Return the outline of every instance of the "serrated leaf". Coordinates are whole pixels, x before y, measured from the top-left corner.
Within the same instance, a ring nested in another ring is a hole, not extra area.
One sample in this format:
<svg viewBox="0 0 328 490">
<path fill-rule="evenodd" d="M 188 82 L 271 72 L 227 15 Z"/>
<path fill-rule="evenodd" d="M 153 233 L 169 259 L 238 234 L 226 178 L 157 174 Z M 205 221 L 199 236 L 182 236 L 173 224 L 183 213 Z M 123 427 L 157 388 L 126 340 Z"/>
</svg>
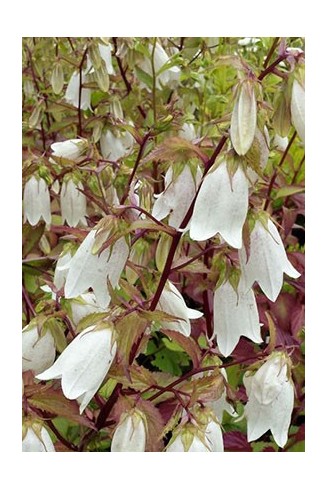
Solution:
<svg viewBox="0 0 328 490">
<path fill-rule="evenodd" d="M 168 330 L 163 329 L 162 332 L 170 338 L 174 340 L 188 355 L 192 359 L 193 367 L 195 368 L 199 367 L 200 363 L 201 352 L 196 342 L 190 337 L 185 336 L 179 332 Z M 163 339 L 163 341 L 167 339 Z"/>
<path fill-rule="evenodd" d="M 304 187 L 302 186 L 289 185 L 291 186 L 286 186 L 279 189 L 276 194 L 275 197 L 277 199 L 301 193 L 304 193 Z"/>
<path fill-rule="evenodd" d="M 137 220 L 132 223 L 129 228 L 129 232 L 141 229 L 148 229 L 154 231 L 158 231 L 158 232 L 162 231 L 168 234 L 173 236 L 176 234 L 176 230 L 172 227 L 163 224 L 159 224 L 149 219 L 145 219 L 141 220 Z"/>
<path fill-rule="evenodd" d="M 129 361 L 132 348 L 139 338 L 144 332 L 148 324 L 148 321 L 140 316 L 137 312 L 132 312 L 131 314 L 127 315 L 121 320 L 116 323 L 115 328 L 118 335 L 118 341 L 117 339 L 118 349 L 118 358 L 125 364 L 129 364 Z M 135 352 L 133 357 L 137 356 L 137 352 Z"/>
<path fill-rule="evenodd" d="M 29 404 L 34 407 L 51 414 L 64 417 L 83 426 L 93 428 L 92 422 L 79 414 L 79 404 L 74 400 L 69 400 L 65 398 L 61 391 L 49 388 L 33 395 L 28 400 Z"/>
<path fill-rule="evenodd" d="M 36 227 L 32 227 L 31 225 L 27 223 L 23 225 L 23 250 L 22 254 L 24 258 L 29 254 L 38 243 L 42 236 L 44 232 L 45 227 L 45 223 L 41 222 Z"/>
<path fill-rule="evenodd" d="M 106 312 L 102 313 L 92 313 L 88 315 L 81 319 L 77 326 L 77 332 L 80 332 L 86 328 L 95 325 L 95 324 L 109 316 L 109 312 Z"/>
<path fill-rule="evenodd" d="M 185 162 L 190 159 L 194 157 L 198 157 L 205 164 L 208 160 L 207 156 L 201 151 L 199 147 L 184 139 L 179 137 L 172 137 L 166 139 L 163 143 L 158 146 L 145 157 L 142 162 L 146 163 L 155 160 L 168 161 L 181 162 Z"/>
</svg>

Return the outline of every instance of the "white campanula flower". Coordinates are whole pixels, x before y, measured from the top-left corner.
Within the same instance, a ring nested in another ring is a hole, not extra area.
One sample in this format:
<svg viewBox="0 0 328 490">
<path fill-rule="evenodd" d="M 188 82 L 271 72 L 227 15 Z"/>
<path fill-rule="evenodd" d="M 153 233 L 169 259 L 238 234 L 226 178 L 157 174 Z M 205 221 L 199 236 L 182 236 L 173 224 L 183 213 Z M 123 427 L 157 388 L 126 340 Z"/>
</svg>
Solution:
<svg viewBox="0 0 328 490">
<path fill-rule="evenodd" d="M 245 336 L 257 344 L 262 342 L 260 331 L 259 317 L 255 297 L 252 289 L 244 289 L 242 282 L 238 286 L 238 295 L 228 280 L 214 292 L 214 332 L 217 336 L 218 347 L 221 353 L 226 357 L 232 353 L 238 343 L 241 336 Z"/>
<path fill-rule="evenodd" d="M 34 176 L 32 176 L 25 185 L 23 198 L 24 214 L 24 222 L 28 221 L 33 226 L 37 224 L 42 219 L 48 224 L 51 224 L 51 206 L 49 190 L 46 181 L 42 178 L 38 179 Z"/>
<path fill-rule="evenodd" d="M 109 328 L 96 329 L 95 325 L 87 328 L 83 331 L 69 344 L 51 367 L 37 376 L 39 380 L 61 379 L 62 390 L 66 398 L 71 399 L 77 399 L 80 403 L 80 413 L 82 413 L 90 401 L 101 385 L 112 363 L 116 353 L 117 345 L 113 338 L 113 331 Z"/>
<path fill-rule="evenodd" d="M 179 332 L 189 338 L 191 331 L 190 319 L 200 318 L 204 314 L 194 309 L 188 308 L 181 294 L 175 286 L 168 280 L 167 283 L 162 293 L 158 303 L 158 309 L 171 315 L 180 318 L 175 321 L 162 321 L 161 324 L 163 328 Z"/>
<path fill-rule="evenodd" d="M 128 413 L 124 413 L 121 417 L 118 425 L 115 430 L 111 445 L 111 452 L 145 452 L 147 434 L 144 419 L 141 413 L 137 410 L 134 410 Z"/>
<path fill-rule="evenodd" d="M 189 429 L 188 424 L 180 431 L 176 437 L 173 434 L 173 439 L 167 448 L 165 452 L 223 452 L 224 450 L 222 432 L 221 427 L 217 420 L 213 419 L 206 425 L 204 433 L 200 429 L 196 432 L 194 426 Z"/>
<path fill-rule="evenodd" d="M 51 146 L 52 151 L 52 155 L 56 157 L 63 157 L 72 160 L 77 160 L 85 151 L 87 147 L 87 142 L 83 139 L 74 138 L 76 139 L 71 139 L 60 142 L 53 143 Z"/>
<path fill-rule="evenodd" d="M 75 298 L 86 292 L 90 286 L 93 289 L 97 303 L 100 307 L 105 308 L 110 304 L 110 297 L 107 285 L 107 280 L 109 280 L 113 288 L 117 287 L 122 272 L 125 266 L 129 253 L 129 248 L 124 238 L 120 238 L 110 247 L 99 253 L 93 254 L 92 249 L 95 242 L 96 230 L 91 230 L 82 243 L 69 263 L 65 266 L 68 270 L 64 291 L 65 298 Z"/>
<path fill-rule="evenodd" d="M 55 452 L 55 448 L 48 432 L 43 425 L 38 422 L 34 422 L 31 424 L 29 424 L 23 428 L 22 452 Z"/>
<path fill-rule="evenodd" d="M 79 107 L 79 102 L 80 80 L 80 74 L 76 70 L 72 75 L 68 84 L 64 97 L 66 101 L 72 105 L 77 108 Z M 81 96 L 80 109 L 86 110 L 91 108 L 91 90 L 83 87 L 81 92 Z M 82 72 L 81 82 L 84 84 L 87 82 L 87 78 L 85 72 Z"/>
<path fill-rule="evenodd" d="M 267 230 L 259 220 L 256 221 L 254 228 L 250 235 L 250 243 L 249 256 L 248 260 L 244 246 L 239 252 L 239 256 L 242 272 L 242 278 L 246 290 L 250 289 L 256 280 L 267 298 L 274 302 L 277 298 L 283 285 L 283 272 L 293 278 L 298 278 L 300 275 L 290 262 L 287 257 L 282 240 L 277 229 L 269 218 L 267 224 Z"/>
<path fill-rule="evenodd" d="M 181 129 L 179 132 L 179 137 L 183 138 L 189 141 L 193 141 L 197 137 L 195 129 L 193 124 L 185 122 L 185 124 L 184 122 Z"/>
<path fill-rule="evenodd" d="M 69 226 L 74 227 L 78 226 L 80 224 L 86 226 L 87 222 L 85 217 L 87 214 L 87 205 L 86 196 L 79 190 L 84 190 L 83 184 L 79 181 L 76 185 L 72 179 L 67 180 L 69 181 L 63 182 L 60 196 L 61 210 L 63 221 L 65 224 L 65 220 Z"/>
<path fill-rule="evenodd" d="M 89 315 L 93 313 L 102 313 L 108 310 L 105 308 L 101 308 L 97 303 L 95 295 L 91 291 L 86 293 L 82 294 L 77 298 L 71 300 L 70 304 L 72 321 L 76 326 L 84 318 Z"/>
<path fill-rule="evenodd" d="M 231 119 L 231 126 L 230 131 L 231 141 L 234 148 L 238 155 L 245 155 L 251 147 L 254 139 L 256 129 L 257 113 L 255 93 L 253 84 L 248 81 L 244 81 L 241 85 L 234 106 Z"/>
<path fill-rule="evenodd" d="M 248 400 L 245 409 L 245 414 L 247 421 L 247 436 L 249 442 L 257 439 L 263 435 L 267 430 L 271 430 L 273 436 L 277 445 L 283 448 L 287 441 L 289 425 L 290 425 L 294 401 L 294 391 L 293 384 L 289 377 L 287 364 L 285 355 L 274 353 L 260 368 L 252 377 L 249 372 L 246 372 L 244 379 Z"/>
<path fill-rule="evenodd" d="M 243 171 L 239 167 L 234 175 L 230 178 L 226 163 L 224 160 L 216 169 L 206 175 L 204 179 L 196 200 L 190 227 L 190 237 L 194 240 L 205 240 L 211 238 L 218 232 L 226 242 L 233 247 L 239 249 L 242 245 L 242 229 L 246 218 L 248 207 L 248 181 Z"/>
<path fill-rule="evenodd" d="M 232 405 L 228 402 L 226 398 L 227 392 L 226 388 L 224 386 L 223 392 L 220 398 L 217 400 L 211 403 L 211 408 L 212 408 L 215 415 L 220 423 L 222 422 L 223 416 L 223 412 L 225 411 L 232 416 L 236 418 L 237 414 Z M 228 380 L 226 371 L 224 368 L 220 368 L 220 372 L 227 382 L 227 380 Z"/>
<path fill-rule="evenodd" d="M 159 89 L 166 86 L 173 88 L 176 86 L 180 77 L 180 70 L 177 66 L 173 66 L 160 73 L 156 78 L 156 88 Z M 155 47 L 154 56 L 154 64 L 155 74 L 157 74 L 165 64 L 169 61 L 169 57 L 161 45 L 157 42 Z M 149 75 L 153 76 L 151 59 L 148 58 L 143 60 L 140 64 L 140 68 Z M 153 50 L 153 46 L 149 45 L 149 52 L 151 56 Z"/>
<path fill-rule="evenodd" d="M 305 141 L 305 90 L 303 86 L 295 79 L 292 86 L 291 107 L 291 114 L 292 122 L 296 130 L 298 135 L 304 143 Z"/>
<path fill-rule="evenodd" d="M 161 220 L 169 215 L 169 225 L 176 228 L 179 228 L 194 198 L 201 179 L 201 172 L 199 168 L 197 168 L 196 178 L 194 178 L 188 165 L 186 165 L 178 176 L 173 180 L 173 171 L 171 167 L 168 170 L 165 177 L 165 190 L 158 197 L 153 207 L 152 214 L 157 220 Z M 184 229 L 186 230 L 189 228 L 189 224 Z"/>
<path fill-rule="evenodd" d="M 38 374 L 51 366 L 54 362 L 56 354 L 56 349 L 54 339 L 49 330 L 43 332 L 39 331 L 36 322 L 35 325 L 30 324 L 25 327 L 22 332 L 22 371 L 24 372 L 30 370 L 34 371 L 35 374 Z"/>
<path fill-rule="evenodd" d="M 126 130 L 123 134 L 119 136 L 115 136 L 110 130 L 106 130 L 101 136 L 100 141 L 101 152 L 104 158 L 109 160 L 116 161 L 130 153 L 134 143 L 134 139 L 132 135 Z"/>
</svg>

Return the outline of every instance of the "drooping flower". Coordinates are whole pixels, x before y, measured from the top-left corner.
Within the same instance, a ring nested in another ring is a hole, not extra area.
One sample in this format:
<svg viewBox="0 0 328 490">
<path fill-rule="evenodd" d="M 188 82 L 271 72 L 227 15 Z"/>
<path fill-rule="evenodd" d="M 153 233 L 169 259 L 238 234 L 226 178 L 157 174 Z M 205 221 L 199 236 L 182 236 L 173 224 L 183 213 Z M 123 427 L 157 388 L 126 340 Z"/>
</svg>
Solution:
<svg viewBox="0 0 328 490">
<path fill-rule="evenodd" d="M 256 280 L 265 294 L 273 303 L 277 298 L 283 285 L 283 275 L 284 271 L 289 277 L 298 278 L 300 275 L 290 262 L 287 257 L 282 240 L 277 229 L 271 220 L 268 219 L 266 229 L 258 219 L 250 235 L 249 260 L 244 247 L 239 251 L 239 256 L 242 272 L 242 278 L 246 290 L 250 289 Z"/>
<path fill-rule="evenodd" d="M 76 70 L 72 75 L 68 84 L 64 97 L 66 101 L 72 105 L 77 108 L 79 107 L 80 85 L 80 74 Z M 81 93 L 80 109 L 86 110 L 91 108 L 91 89 L 83 87 Z M 83 70 L 81 78 L 81 83 L 84 84 L 88 81 L 87 80 L 86 74 Z"/>
<path fill-rule="evenodd" d="M 191 123 L 187 123 L 185 122 L 179 132 L 179 136 L 189 141 L 194 141 L 192 140 L 196 139 L 196 132 L 193 124 Z"/>
<path fill-rule="evenodd" d="M 195 240 L 205 240 L 211 238 L 218 232 L 226 242 L 233 247 L 239 249 L 242 245 L 242 229 L 246 218 L 248 207 L 248 181 L 243 171 L 239 167 L 230 180 L 226 162 L 224 161 L 213 171 L 208 173 L 205 177 L 197 197 L 191 221 L 190 230 L 190 237 Z"/>
<path fill-rule="evenodd" d="M 77 399 L 80 403 L 80 413 L 82 413 L 90 401 L 101 385 L 112 363 L 116 353 L 117 345 L 113 338 L 113 331 L 109 328 L 98 328 L 94 325 L 83 330 L 65 349 L 53 365 L 53 366 L 38 375 L 37 379 L 44 380 L 57 379 L 61 379 L 62 390 L 66 398 L 71 399 Z"/>
<path fill-rule="evenodd" d="M 176 86 L 180 77 L 180 69 L 176 66 L 172 66 L 156 76 L 156 88 L 161 89 L 166 86 L 173 88 Z M 154 54 L 154 66 L 155 74 L 157 74 L 162 68 L 170 59 L 165 51 L 161 45 L 157 42 L 155 47 Z M 151 59 L 147 58 L 140 63 L 140 68 L 149 75 L 151 76 L 153 75 Z M 153 46 L 149 44 L 149 52 L 151 56 L 153 50 Z"/>
<path fill-rule="evenodd" d="M 83 139 L 74 138 L 76 139 L 71 139 L 60 142 L 53 143 L 51 146 L 52 151 L 52 155 L 56 157 L 63 157 L 72 160 L 77 160 L 85 151 L 87 147 L 87 142 Z"/>
<path fill-rule="evenodd" d="M 90 286 L 93 290 L 98 304 L 101 308 L 106 308 L 110 302 L 110 297 L 107 285 L 107 280 L 109 280 L 113 288 L 117 288 L 121 274 L 123 270 L 129 254 L 129 248 L 124 238 L 118 240 L 110 247 L 99 254 L 93 254 L 92 249 L 95 242 L 96 230 L 91 230 L 84 240 L 71 260 L 66 266 L 68 270 L 64 291 L 65 298 L 74 298 L 86 292 Z"/>
<path fill-rule="evenodd" d="M 244 289 L 243 284 L 239 283 L 238 294 L 234 289 L 228 280 L 214 292 L 214 332 L 217 336 L 218 346 L 221 353 L 226 357 L 232 353 L 238 343 L 241 336 L 249 338 L 256 343 L 261 343 L 262 341 L 260 330 L 259 316 L 256 303 L 255 297 L 252 289 Z"/>
<path fill-rule="evenodd" d="M 177 435 L 173 434 L 172 440 L 166 450 L 166 452 L 223 452 L 224 450 L 221 427 L 217 420 L 214 417 L 205 427 L 204 431 L 200 428 L 195 429 L 195 427 L 187 423 L 182 429 L 178 430 Z"/>
<path fill-rule="evenodd" d="M 51 366 L 54 362 L 56 354 L 56 349 L 54 339 L 49 330 L 42 331 L 42 329 L 39 330 L 37 323 L 26 325 L 26 327 L 22 330 L 22 371 L 24 372 L 30 370 L 34 371 L 35 374 L 38 374 Z"/>
<path fill-rule="evenodd" d="M 55 452 L 55 448 L 51 439 L 48 432 L 42 424 L 34 420 L 33 423 L 29 423 L 23 426 L 22 452 Z"/>
<path fill-rule="evenodd" d="M 152 215 L 158 220 L 162 220 L 169 214 L 169 225 L 174 227 L 179 228 L 194 198 L 201 179 L 201 172 L 199 168 L 197 168 L 196 178 L 194 178 L 188 165 L 186 165 L 176 179 L 173 179 L 173 171 L 171 167 L 168 170 L 165 177 L 165 189 L 158 197 L 153 206 Z M 189 228 L 189 225 L 186 225 L 185 230 Z"/>
<path fill-rule="evenodd" d="M 273 436 L 278 446 L 284 447 L 287 441 L 289 428 L 294 401 L 294 391 L 293 384 L 288 374 L 288 369 L 287 360 L 284 354 L 278 353 L 273 353 L 268 359 L 252 377 L 248 371 L 244 377 L 244 384 L 246 388 L 248 399 L 245 409 L 245 414 L 247 421 L 247 437 L 249 442 L 257 439 L 263 435 L 267 430 L 271 430 Z"/>
<path fill-rule="evenodd" d="M 257 116 L 256 107 L 256 101 L 253 83 L 245 80 L 241 85 L 239 93 L 235 102 L 232 114 L 230 131 L 231 141 L 234 148 L 238 155 L 245 155 L 251 147 L 255 136 Z"/>
<path fill-rule="evenodd" d="M 131 151 L 134 141 L 133 136 L 126 130 L 121 136 L 116 136 L 109 130 L 105 131 L 100 138 L 100 145 L 102 154 L 105 159 L 109 159 L 113 161 L 116 161 L 125 156 Z"/>
<path fill-rule="evenodd" d="M 111 452 L 144 452 L 146 445 L 146 428 L 143 416 L 138 410 L 134 409 L 133 411 L 127 413 L 123 413 L 117 426 L 114 433 L 111 445 Z"/>
<path fill-rule="evenodd" d="M 79 224 L 86 226 L 87 222 L 85 217 L 87 214 L 87 205 L 86 196 L 79 190 L 84 190 L 83 184 L 79 181 L 76 185 L 72 179 L 67 180 L 69 181 L 63 182 L 60 196 L 61 210 L 63 221 L 64 223 L 67 222 L 70 227 L 75 227 Z"/>
<path fill-rule="evenodd" d="M 33 175 L 27 182 L 24 189 L 23 203 L 24 209 L 24 222 L 28 221 L 33 226 L 37 224 L 42 218 L 49 225 L 51 222 L 51 207 L 49 190 L 46 181 L 42 178 L 38 179 Z"/>
<path fill-rule="evenodd" d="M 175 286 L 168 280 L 167 283 L 162 293 L 158 303 L 158 309 L 173 316 L 180 318 L 175 321 L 162 321 L 161 323 L 163 328 L 179 332 L 186 336 L 190 336 L 191 330 L 190 319 L 200 318 L 204 314 L 194 309 L 188 308 L 181 294 Z"/>
<path fill-rule="evenodd" d="M 292 122 L 296 130 L 298 135 L 304 143 L 305 141 L 305 90 L 303 86 L 295 79 L 293 83 L 292 89 L 291 104 L 291 114 Z"/>
</svg>

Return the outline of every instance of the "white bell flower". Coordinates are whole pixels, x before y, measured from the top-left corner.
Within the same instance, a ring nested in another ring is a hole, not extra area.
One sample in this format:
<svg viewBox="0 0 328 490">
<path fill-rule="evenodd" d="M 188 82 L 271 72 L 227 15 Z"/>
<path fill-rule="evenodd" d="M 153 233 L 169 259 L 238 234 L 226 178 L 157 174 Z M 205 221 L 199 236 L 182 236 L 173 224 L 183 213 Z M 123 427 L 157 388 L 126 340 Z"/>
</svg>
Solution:
<svg viewBox="0 0 328 490">
<path fill-rule="evenodd" d="M 80 77 L 79 72 L 75 71 L 72 75 L 68 84 L 64 97 L 66 101 L 72 105 L 77 108 L 79 107 L 79 99 L 80 81 Z M 86 110 L 91 108 L 91 90 L 83 87 L 81 93 L 81 98 L 80 109 Z M 87 78 L 85 72 L 82 72 L 82 76 L 81 79 L 83 85 L 87 82 Z"/>
<path fill-rule="evenodd" d="M 190 319 L 195 319 L 200 318 L 204 314 L 194 309 L 188 308 L 181 294 L 175 286 L 168 280 L 167 283 L 162 293 L 158 303 L 158 309 L 173 316 L 178 317 L 180 320 L 172 321 L 162 321 L 161 324 L 163 328 L 179 332 L 187 337 L 190 337 L 191 330 Z"/>
<path fill-rule="evenodd" d="M 22 370 L 23 372 L 31 370 L 37 375 L 52 365 L 54 362 L 56 354 L 56 349 L 54 339 L 48 329 L 45 333 L 40 334 L 38 330 L 37 323 L 35 326 L 27 325 L 22 331 Z"/>
<path fill-rule="evenodd" d="M 188 430 L 186 426 L 168 446 L 165 452 L 222 452 L 224 451 L 222 431 L 219 423 L 212 418 L 207 425 L 203 437 L 198 437 L 198 435 L 194 433 L 185 434 Z M 192 438 L 192 441 L 190 445 L 190 438 Z"/>
<path fill-rule="evenodd" d="M 93 254 L 92 249 L 95 242 L 96 230 L 91 230 L 82 243 L 69 263 L 65 266 L 68 270 L 64 291 L 65 298 L 70 299 L 79 296 L 87 291 L 90 286 L 93 290 L 99 307 L 106 308 L 110 302 L 110 297 L 107 285 L 107 280 L 109 280 L 113 288 L 117 288 L 121 274 L 125 266 L 129 253 L 129 248 L 124 238 L 119 239 L 110 247 L 99 254 Z"/>
<path fill-rule="evenodd" d="M 258 311 L 254 294 L 252 289 L 245 290 L 241 282 L 238 288 L 238 295 L 228 280 L 214 292 L 214 332 L 217 336 L 218 347 L 223 356 L 228 357 L 233 351 L 238 343 L 241 336 L 245 336 L 257 344 L 262 342 Z"/>
<path fill-rule="evenodd" d="M 65 224 L 65 220 L 70 227 L 75 227 L 79 224 L 87 226 L 87 222 L 85 217 L 87 214 L 87 205 L 86 196 L 79 190 L 85 190 L 81 182 L 76 183 L 70 178 L 67 182 L 63 182 L 60 196 L 61 210 L 63 221 Z"/>
<path fill-rule="evenodd" d="M 96 329 L 95 325 L 87 328 L 83 331 L 69 344 L 51 367 L 38 375 L 37 379 L 44 380 L 57 379 L 61 379 L 62 390 L 66 398 L 71 399 L 77 399 L 81 403 L 80 408 L 81 414 L 101 385 L 112 363 L 116 353 L 117 345 L 113 340 L 113 331 L 109 328 Z"/>
<path fill-rule="evenodd" d="M 33 226 L 37 224 L 42 218 L 49 225 L 51 222 L 51 206 L 49 190 L 46 181 L 42 178 L 38 179 L 33 175 L 27 182 L 24 189 L 23 203 L 24 209 L 24 222 L 28 221 Z"/>
<path fill-rule="evenodd" d="M 122 415 L 119 423 L 115 430 L 111 445 L 111 452 L 145 452 L 146 442 L 146 427 L 141 413 L 137 410 L 133 410 L 132 412 Z"/>
<path fill-rule="evenodd" d="M 108 310 L 105 308 L 101 308 L 97 303 L 95 295 L 91 291 L 86 293 L 82 294 L 76 299 L 72 299 L 70 303 L 72 319 L 73 323 L 76 325 L 84 318 L 89 315 L 93 313 L 102 313 Z"/>
<path fill-rule="evenodd" d="M 110 130 L 106 130 L 108 131 L 102 133 L 100 140 L 100 144 L 101 152 L 104 158 L 109 160 L 116 161 L 125 156 L 131 151 L 134 141 L 133 137 L 127 130 L 123 135 L 115 136 Z"/>
<path fill-rule="evenodd" d="M 87 143 L 86 140 L 82 139 L 74 138 L 76 139 L 71 139 L 60 142 L 53 143 L 51 146 L 53 156 L 66 158 L 72 160 L 77 160 L 85 152 Z"/>
<path fill-rule="evenodd" d="M 273 436 L 275 441 L 280 447 L 284 447 L 288 438 L 288 433 L 294 402 L 294 391 L 293 384 L 288 375 L 287 363 L 284 354 L 280 354 L 274 353 L 260 368 L 252 377 L 249 372 L 246 372 L 244 379 L 248 400 L 245 409 L 245 414 L 247 421 L 247 437 L 249 442 L 257 439 L 263 435 L 267 430 L 271 430 Z"/>
<path fill-rule="evenodd" d="M 242 229 L 246 218 L 248 207 L 248 181 L 243 171 L 239 167 L 230 182 L 229 174 L 226 163 L 224 160 L 214 171 L 208 173 L 204 179 L 196 200 L 190 227 L 190 237 L 194 240 L 206 240 L 219 233 L 226 242 L 231 246 L 238 249 L 242 247 Z"/>
<path fill-rule="evenodd" d="M 292 122 L 296 130 L 298 135 L 304 143 L 305 141 L 305 90 L 303 86 L 295 79 L 293 83 L 292 89 L 291 104 L 291 114 Z"/>
<path fill-rule="evenodd" d="M 173 171 L 171 167 L 168 170 L 165 177 L 165 189 L 158 197 L 153 206 L 152 215 L 158 220 L 162 220 L 169 214 L 169 225 L 175 228 L 179 228 L 194 198 L 201 179 L 201 172 L 198 167 L 195 180 L 189 166 L 186 165 L 176 179 L 173 181 Z M 188 230 L 189 226 L 188 224 L 184 230 Z"/>
<path fill-rule="evenodd" d="M 39 423 L 35 422 L 30 426 L 28 426 L 23 439 L 22 444 L 22 452 L 55 452 L 55 448 L 47 430 Z"/>
<path fill-rule="evenodd" d="M 292 265 L 288 259 L 279 233 L 272 221 L 268 218 L 266 229 L 258 219 L 250 235 L 250 248 L 248 261 L 244 246 L 239 252 L 239 256 L 242 272 L 242 281 L 244 281 L 244 286 L 246 290 L 250 289 L 256 280 L 267 298 L 273 302 L 277 299 L 283 284 L 283 275 L 284 271 L 289 277 L 298 278 L 300 275 Z"/>
<path fill-rule="evenodd" d="M 176 86 L 180 77 L 180 70 L 177 66 L 173 66 L 160 73 L 156 78 L 156 88 L 161 89 L 166 86 L 173 88 Z M 154 64 L 155 74 L 157 74 L 164 65 L 169 61 L 169 57 L 161 45 L 157 42 L 155 47 L 154 56 Z M 140 64 L 140 68 L 149 75 L 152 76 L 152 65 L 151 60 L 147 58 L 143 60 Z M 149 45 L 149 50 L 150 56 L 153 49 L 153 45 Z M 141 86 L 145 86 L 142 82 Z"/>
<path fill-rule="evenodd" d="M 245 155 L 251 147 L 255 136 L 257 116 L 257 108 L 254 88 L 251 82 L 246 81 L 241 84 L 239 93 L 235 102 L 231 118 L 231 126 L 230 131 L 231 141 L 234 148 L 238 155 Z"/>
<path fill-rule="evenodd" d="M 186 139 L 188 141 L 193 141 L 197 137 L 195 129 L 193 124 L 191 123 L 187 123 L 185 122 L 179 132 L 179 137 Z"/>
</svg>

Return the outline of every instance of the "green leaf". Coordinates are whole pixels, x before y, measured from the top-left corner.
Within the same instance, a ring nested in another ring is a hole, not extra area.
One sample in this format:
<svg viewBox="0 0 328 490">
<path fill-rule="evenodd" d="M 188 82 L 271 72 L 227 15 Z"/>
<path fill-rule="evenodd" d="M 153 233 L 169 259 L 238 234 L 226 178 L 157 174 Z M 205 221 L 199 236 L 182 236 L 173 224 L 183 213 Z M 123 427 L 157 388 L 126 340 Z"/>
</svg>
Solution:
<svg viewBox="0 0 328 490">
<path fill-rule="evenodd" d="M 150 89 L 152 89 L 153 84 L 153 80 L 152 77 L 137 66 L 135 66 L 135 68 L 137 76 L 141 82 L 142 82 Z"/>
<path fill-rule="evenodd" d="M 24 258 L 30 253 L 40 240 L 44 232 L 45 227 L 45 223 L 41 222 L 36 227 L 32 227 L 31 225 L 27 223 L 23 225 L 23 250 L 22 254 Z"/>
<path fill-rule="evenodd" d="M 300 186 L 290 185 L 291 186 L 286 186 L 279 189 L 276 194 L 275 198 L 277 199 L 290 196 L 295 194 L 304 193 L 304 186 Z"/>
</svg>

